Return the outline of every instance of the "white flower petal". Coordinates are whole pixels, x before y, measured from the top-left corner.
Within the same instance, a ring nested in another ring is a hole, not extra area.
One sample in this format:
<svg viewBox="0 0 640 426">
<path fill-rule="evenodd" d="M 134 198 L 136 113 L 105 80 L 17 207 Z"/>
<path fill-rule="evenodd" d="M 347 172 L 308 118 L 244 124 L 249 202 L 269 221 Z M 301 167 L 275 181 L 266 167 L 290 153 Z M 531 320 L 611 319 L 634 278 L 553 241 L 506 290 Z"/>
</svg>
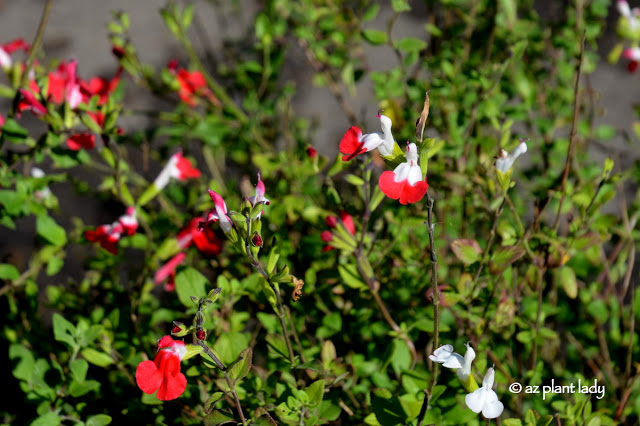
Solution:
<svg viewBox="0 0 640 426">
<path fill-rule="evenodd" d="M 485 404 L 486 394 L 486 389 L 480 388 L 465 396 L 465 403 L 472 411 L 476 413 L 480 413 L 483 409 Z"/>
<path fill-rule="evenodd" d="M 379 152 L 384 156 L 390 156 L 393 154 L 395 142 L 391 131 L 392 123 L 391 119 L 388 117 L 380 114 L 380 120 L 383 133 L 384 137 L 384 143 L 378 146 Z"/>
<path fill-rule="evenodd" d="M 458 369 L 462 368 L 463 358 L 462 356 L 456 353 L 452 353 L 450 357 L 446 360 L 444 361 L 443 366 L 447 368 L 454 369 Z"/>
<path fill-rule="evenodd" d="M 382 138 L 380 133 L 372 133 L 370 134 L 364 134 L 361 140 L 364 144 L 365 151 L 370 151 L 374 149 L 379 147 L 380 145 L 384 143 L 384 139 Z"/>
<path fill-rule="evenodd" d="M 443 345 L 436 349 L 433 354 L 429 356 L 430 359 L 435 362 L 444 362 L 453 352 L 454 348 L 452 345 L 448 344 L 447 345 Z"/>
<path fill-rule="evenodd" d="M 494 382 L 495 375 L 495 371 L 493 367 L 491 367 L 487 372 L 483 380 L 483 387 L 486 389 L 491 390 L 492 387 Z M 497 400 L 497 395 L 496 398 Z"/>
<path fill-rule="evenodd" d="M 496 393 L 492 390 L 487 391 L 487 397 L 483 406 L 482 411 L 483 416 L 490 419 L 499 417 L 504 410 L 504 405 L 499 401 Z"/>
</svg>

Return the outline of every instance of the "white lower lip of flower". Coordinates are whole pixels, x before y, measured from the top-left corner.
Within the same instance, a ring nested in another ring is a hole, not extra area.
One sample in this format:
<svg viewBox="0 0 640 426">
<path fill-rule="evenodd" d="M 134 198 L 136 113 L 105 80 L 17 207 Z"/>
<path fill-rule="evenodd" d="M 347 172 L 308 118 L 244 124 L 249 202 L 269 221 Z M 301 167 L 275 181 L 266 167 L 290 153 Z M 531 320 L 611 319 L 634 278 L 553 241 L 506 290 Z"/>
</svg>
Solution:
<svg viewBox="0 0 640 426">
<path fill-rule="evenodd" d="M 4 49 L 0 48 L 0 67 L 4 68 L 8 68 L 12 65 L 12 61 L 10 57 L 6 52 Z"/>
</svg>

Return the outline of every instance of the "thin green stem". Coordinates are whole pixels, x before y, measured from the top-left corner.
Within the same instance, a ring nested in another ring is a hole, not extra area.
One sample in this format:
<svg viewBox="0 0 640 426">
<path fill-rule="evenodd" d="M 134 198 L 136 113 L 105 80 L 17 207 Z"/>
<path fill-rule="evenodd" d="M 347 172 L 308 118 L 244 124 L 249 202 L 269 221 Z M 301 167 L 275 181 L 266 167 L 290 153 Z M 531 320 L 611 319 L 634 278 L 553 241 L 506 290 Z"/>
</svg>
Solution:
<svg viewBox="0 0 640 426">
<path fill-rule="evenodd" d="M 433 217 L 434 198 L 427 191 L 427 207 L 428 211 L 427 222 L 430 246 L 430 250 L 431 270 L 432 274 L 431 281 L 433 294 L 432 298 L 434 309 L 434 333 L 433 335 L 434 349 L 439 348 L 439 333 L 440 311 L 440 296 L 438 288 L 437 269 L 438 271 L 437 257 L 435 249 L 434 232 L 435 227 Z M 425 396 L 418 418 L 418 426 L 422 426 L 429 404 L 433 395 L 433 390 L 436 384 L 439 370 L 439 364 L 433 362 L 431 366 L 432 379 L 427 390 L 425 390 Z"/>
</svg>

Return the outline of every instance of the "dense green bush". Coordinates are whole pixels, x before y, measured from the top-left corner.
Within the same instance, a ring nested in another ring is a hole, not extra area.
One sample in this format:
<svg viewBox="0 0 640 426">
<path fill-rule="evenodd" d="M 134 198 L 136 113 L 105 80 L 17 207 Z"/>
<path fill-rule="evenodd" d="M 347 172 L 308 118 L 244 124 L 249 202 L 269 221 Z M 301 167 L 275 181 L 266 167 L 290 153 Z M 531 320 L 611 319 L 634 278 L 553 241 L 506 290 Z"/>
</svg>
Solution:
<svg viewBox="0 0 640 426">
<path fill-rule="evenodd" d="M 580 77 L 597 67 L 596 44 L 608 12 L 608 0 L 565 2 L 557 20 L 542 20 L 529 0 L 459 0 L 412 2 L 274 0 L 261 2 L 250 39 L 225 43 L 225 61 L 214 68 L 203 62 L 207 52 L 191 43 L 199 9 L 170 1 L 161 11 L 167 27 L 184 49 L 186 61 L 158 69 L 139 61 L 126 12 L 116 12 L 108 26 L 115 58 L 112 79 L 80 79 L 74 61 L 42 62 L 42 26 L 32 46 L 19 41 L 2 45 L 0 59 L 6 74 L 0 93 L 13 101 L 1 119 L 0 222 L 14 241 L 27 228 L 38 234 L 28 261 L 8 260 L 0 264 L 2 329 L 10 392 L 0 411 L 4 424 L 371 424 L 482 424 L 489 416 L 506 425 L 637 424 L 640 404 L 638 333 L 634 330 L 640 311 L 634 271 L 639 196 L 627 190 L 640 182 L 640 167 L 622 171 L 609 159 L 598 163 L 589 156 L 590 142 L 612 139 L 616 129 L 606 124 L 595 126 L 592 100 Z M 291 107 L 298 88 L 283 77 L 295 53 L 304 53 L 315 84 L 331 93 L 345 118 L 343 123 L 322 123 L 344 139 L 317 140 L 317 124 Z M 149 127 L 122 131 L 121 116 L 141 113 L 128 108 L 122 97 L 136 86 L 176 108 L 153 111 Z M 99 202 L 107 224 L 85 223 L 72 206 Z M 374 111 L 359 112 L 355 100 L 366 82 L 373 84 Z M 400 38 L 396 27 L 408 17 L 424 20 L 423 32 Z M 396 58 L 379 69 L 369 61 L 381 52 Z M 384 134 L 371 136 L 378 129 L 373 112 L 379 107 Z M 43 125 L 27 129 L 27 116 L 35 116 Z M 70 185 L 76 201 L 56 194 Z"/>
</svg>

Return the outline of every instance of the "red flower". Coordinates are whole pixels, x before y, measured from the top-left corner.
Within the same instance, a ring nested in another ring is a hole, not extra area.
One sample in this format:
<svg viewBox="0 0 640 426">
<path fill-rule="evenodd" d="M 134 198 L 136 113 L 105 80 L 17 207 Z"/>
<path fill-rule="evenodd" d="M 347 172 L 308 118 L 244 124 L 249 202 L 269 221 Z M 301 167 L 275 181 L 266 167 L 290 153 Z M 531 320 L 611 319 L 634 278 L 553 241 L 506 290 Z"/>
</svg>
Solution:
<svg viewBox="0 0 640 426">
<path fill-rule="evenodd" d="M 36 115 L 45 115 L 47 112 L 46 108 L 36 97 L 34 93 L 39 93 L 39 89 L 35 86 L 36 90 L 32 91 L 27 90 L 23 89 L 19 90 L 22 97 L 18 104 L 17 110 L 18 112 L 18 117 L 20 117 L 20 113 L 25 110 L 30 110 Z M 30 85 L 32 90 L 35 82 L 30 83 Z"/>
<path fill-rule="evenodd" d="M 186 256 L 185 252 L 180 252 L 171 259 L 156 271 L 154 278 L 154 281 L 156 285 L 160 284 L 168 278 L 169 280 L 167 287 L 167 291 L 172 291 L 174 285 L 174 281 L 176 274 L 176 269 L 184 260 Z"/>
<path fill-rule="evenodd" d="M 426 194 L 428 187 L 426 180 L 423 180 L 421 168 L 417 163 L 418 157 L 416 145 L 412 143 L 407 145 L 407 161 L 397 166 L 393 172 L 389 171 L 383 172 L 379 179 L 379 187 L 384 194 L 393 199 L 399 199 L 400 204 L 414 203 L 420 200 Z"/>
<path fill-rule="evenodd" d="M 93 149 L 95 146 L 95 135 L 88 133 L 77 133 L 71 135 L 67 140 L 67 145 L 70 150 L 74 151 L 78 151 L 83 148 L 88 150 L 89 149 Z"/>
<path fill-rule="evenodd" d="M 54 103 L 61 104 L 66 101 L 73 110 L 84 100 L 80 89 L 79 80 L 76 73 L 77 65 L 77 60 L 72 60 L 67 64 L 64 62 L 61 63 L 56 71 L 49 73 L 48 84 L 48 96 L 52 97 Z"/>
<path fill-rule="evenodd" d="M 110 81 L 99 77 L 92 77 L 88 82 L 84 81 L 79 82 L 81 90 L 87 101 L 93 96 L 98 95 L 99 97 L 98 105 L 102 105 L 106 103 L 109 95 L 113 92 L 119 83 L 122 70 L 120 67 L 114 76 Z"/>
<path fill-rule="evenodd" d="M 206 80 L 203 74 L 199 71 L 193 71 L 191 72 L 183 68 L 178 68 L 178 62 L 172 59 L 168 64 L 168 70 L 176 76 L 179 86 L 178 94 L 181 100 L 189 106 L 193 107 L 197 104 L 197 100 L 200 95 L 206 96 L 212 104 L 220 105 L 219 101 L 208 88 Z"/>
<path fill-rule="evenodd" d="M 391 119 L 379 113 L 377 117 L 381 120 L 380 121 L 383 133 L 377 133 L 363 134 L 360 128 L 353 126 L 344 134 L 339 147 L 341 153 L 345 154 L 341 160 L 348 161 L 358 155 L 372 150 L 378 148 L 381 154 L 385 156 L 392 156 L 395 143 L 391 131 L 392 124 Z"/>
<path fill-rule="evenodd" d="M 155 187 L 160 190 L 166 187 L 172 177 L 182 181 L 191 178 L 197 178 L 201 176 L 201 172 L 197 168 L 193 167 L 189 161 L 183 157 L 182 152 L 178 151 L 177 153 L 173 154 L 163 169 L 154 182 Z"/>
<path fill-rule="evenodd" d="M 10 56 L 14 51 L 20 50 L 29 51 L 30 45 L 20 38 L 18 38 L 10 42 L 0 45 L 0 67 L 5 68 L 9 68 L 13 63 Z"/>
<path fill-rule="evenodd" d="M 115 255 L 118 251 L 117 244 L 123 234 L 132 235 L 137 231 L 138 223 L 135 217 L 135 211 L 134 207 L 128 207 L 125 215 L 120 216 L 118 220 L 110 225 L 108 224 L 98 226 L 95 230 L 86 230 L 83 234 L 86 239 L 91 242 L 97 242 L 106 250 Z"/>
<path fill-rule="evenodd" d="M 171 336 L 165 336 L 158 341 L 158 353 L 153 361 L 144 361 L 139 364 L 136 370 L 136 381 L 140 389 L 147 394 L 151 394 L 157 391 L 157 399 L 165 401 L 176 399 L 185 391 L 187 383 L 186 377 L 180 371 L 180 363 L 186 353 L 186 347 L 184 342 L 172 339 Z"/>
<path fill-rule="evenodd" d="M 118 251 L 117 244 L 121 236 L 123 230 L 122 226 L 117 222 L 111 225 L 101 225 L 96 228 L 96 230 L 86 230 L 83 235 L 88 241 L 99 243 L 102 248 L 115 255 Z"/>
</svg>

